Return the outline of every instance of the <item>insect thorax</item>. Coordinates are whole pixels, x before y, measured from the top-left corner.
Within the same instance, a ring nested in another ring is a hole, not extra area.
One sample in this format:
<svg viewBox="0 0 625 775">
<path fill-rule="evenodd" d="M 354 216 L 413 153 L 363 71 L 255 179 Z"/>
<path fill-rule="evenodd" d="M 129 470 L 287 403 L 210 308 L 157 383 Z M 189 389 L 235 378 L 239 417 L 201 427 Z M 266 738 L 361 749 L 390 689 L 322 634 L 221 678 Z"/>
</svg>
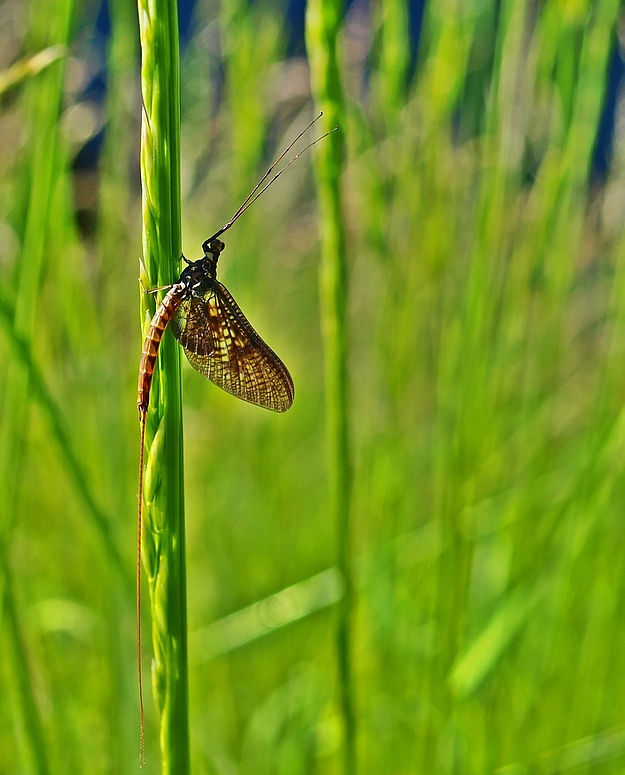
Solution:
<svg viewBox="0 0 625 775">
<path fill-rule="evenodd" d="M 217 258 L 211 255 L 190 263 L 188 267 L 181 273 L 180 280 L 187 288 L 191 293 L 202 293 L 213 287 L 216 281 L 216 268 Z"/>
</svg>

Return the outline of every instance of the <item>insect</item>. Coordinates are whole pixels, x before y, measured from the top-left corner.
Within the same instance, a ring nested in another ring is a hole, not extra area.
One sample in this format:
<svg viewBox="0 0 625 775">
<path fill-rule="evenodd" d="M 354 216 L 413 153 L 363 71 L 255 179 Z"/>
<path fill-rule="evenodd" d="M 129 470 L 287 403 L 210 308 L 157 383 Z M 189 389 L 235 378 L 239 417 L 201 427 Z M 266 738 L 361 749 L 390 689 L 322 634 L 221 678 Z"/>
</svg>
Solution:
<svg viewBox="0 0 625 775">
<path fill-rule="evenodd" d="M 167 290 L 152 319 L 144 342 L 139 371 L 137 403 L 141 428 L 137 552 L 137 624 L 138 670 L 140 704 L 141 764 L 145 759 L 144 716 L 141 661 L 141 551 L 145 431 L 151 386 L 161 341 L 168 325 L 182 346 L 189 361 L 196 370 L 222 389 L 243 400 L 272 411 L 283 412 L 289 409 L 294 399 L 293 382 L 286 366 L 253 328 L 226 287 L 217 280 L 217 263 L 226 244 L 219 239 L 284 171 L 307 150 L 336 129 L 321 136 L 305 147 L 267 182 L 275 168 L 295 144 L 323 114 L 321 112 L 295 139 L 269 168 L 229 221 L 202 244 L 203 257 L 193 262 L 182 256 L 187 265 L 176 283 L 147 293 Z"/>
<path fill-rule="evenodd" d="M 283 412 L 291 407 L 294 396 L 294 386 L 286 366 L 255 331 L 225 286 L 217 280 L 217 262 L 226 245 L 214 235 L 203 243 L 204 258 L 192 262 L 184 259 L 188 265 L 176 283 L 172 285 L 153 317 L 144 344 L 139 373 L 138 408 L 141 419 L 148 411 L 150 388 L 160 343 L 168 323 L 175 337 L 183 347 L 189 361 L 194 368 L 224 390 L 241 399 L 276 412 Z"/>
</svg>

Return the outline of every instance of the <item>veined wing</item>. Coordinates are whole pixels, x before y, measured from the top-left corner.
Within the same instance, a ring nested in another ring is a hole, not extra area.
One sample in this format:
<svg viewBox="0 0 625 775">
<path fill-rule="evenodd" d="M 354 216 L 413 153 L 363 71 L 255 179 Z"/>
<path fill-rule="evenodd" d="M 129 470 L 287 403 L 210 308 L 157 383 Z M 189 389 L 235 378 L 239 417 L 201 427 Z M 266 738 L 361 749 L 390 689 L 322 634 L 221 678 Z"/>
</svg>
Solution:
<svg viewBox="0 0 625 775">
<path fill-rule="evenodd" d="M 276 412 L 284 412 L 291 406 L 294 396 L 294 386 L 288 370 L 281 360 L 261 338 L 251 325 L 225 286 L 216 281 L 214 286 L 202 296 L 193 296 L 183 302 L 171 323 L 172 331 L 185 350 L 188 360 L 194 368 L 224 390 L 241 399 Z"/>
</svg>

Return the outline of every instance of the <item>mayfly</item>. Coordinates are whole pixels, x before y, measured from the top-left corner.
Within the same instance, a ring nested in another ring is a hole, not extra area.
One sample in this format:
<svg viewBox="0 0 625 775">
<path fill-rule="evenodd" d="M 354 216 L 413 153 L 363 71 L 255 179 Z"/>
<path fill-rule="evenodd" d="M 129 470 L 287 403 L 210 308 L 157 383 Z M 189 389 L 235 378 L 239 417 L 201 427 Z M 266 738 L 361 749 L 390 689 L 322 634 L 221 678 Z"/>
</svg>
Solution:
<svg viewBox="0 0 625 775">
<path fill-rule="evenodd" d="M 217 280 L 217 262 L 226 245 L 219 239 L 286 169 L 307 150 L 337 128 L 311 142 L 272 177 L 273 171 L 298 141 L 323 114 L 319 113 L 273 163 L 228 222 L 202 244 L 203 257 L 193 262 L 182 256 L 187 265 L 176 283 L 147 292 L 167 291 L 152 319 L 145 339 L 140 363 L 137 401 L 141 431 L 137 548 L 137 627 L 141 738 L 141 763 L 144 763 L 144 710 L 142 689 L 140 607 L 141 585 L 141 551 L 145 430 L 151 386 L 161 341 L 168 325 L 182 346 L 191 365 L 220 388 L 243 400 L 272 411 L 283 412 L 289 409 L 294 399 L 294 386 L 286 366 L 253 328 L 225 286 Z"/>
</svg>

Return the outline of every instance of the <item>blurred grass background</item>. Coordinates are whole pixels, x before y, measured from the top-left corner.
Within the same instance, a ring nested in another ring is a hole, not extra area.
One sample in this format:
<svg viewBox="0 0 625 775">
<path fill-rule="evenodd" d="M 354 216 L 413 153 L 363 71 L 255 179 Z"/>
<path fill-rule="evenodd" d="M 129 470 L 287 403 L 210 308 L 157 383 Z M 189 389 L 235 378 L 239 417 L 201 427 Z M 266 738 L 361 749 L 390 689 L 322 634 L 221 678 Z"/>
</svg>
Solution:
<svg viewBox="0 0 625 775">
<path fill-rule="evenodd" d="M 614 150 L 609 166 L 598 163 L 596 145 L 608 79 L 619 59 L 621 24 L 616 0 L 441 1 L 427 4 L 416 49 L 414 11 L 398 0 L 369 4 L 356 0 L 347 10 L 340 35 L 341 75 L 347 100 L 341 123 L 348 155 L 343 183 L 349 278 L 349 384 L 353 462 L 352 547 L 356 593 L 353 654 L 358 773 L 618 773 L 625 763 L 623 585 L 625 278 L 623 109 L 617 99 Z M 133 586 L 138 451 L 136 377 L 141 346 L 137 306 L 140 239 L 138 48 L 135 8 L 110 0 L 110 37 L 99 36 L 98 5 L 6 0 L 0 6 L 1 67 L 54 45 L 68 45 L 68 56 L 14 73 L 0 104 L 0 623 L 0 773 L 131 772 L 138 762 Z M 328 504 L 318 286 L 318 218 L 309 160 L 294 165 L 229 234 L 219 273 L 251 320 L 291 369 L 298 396 L 284 418 L 262 412 L 219 391 L 184 364 L 192 763 L 196 773 L 231 775 L 341 772 L 341 730 L 334 641 L 336 605 L 344 593 Z M 195 8 L 182 53 L 182 155 L 183 247 L 188 257 L 231 215 L 271 159 L 313 116 L 308 67 L 278 3 L 201 0 Z M 148 695 L 148 769 L 158 771 L 155 718 Z"/>
</svg>

